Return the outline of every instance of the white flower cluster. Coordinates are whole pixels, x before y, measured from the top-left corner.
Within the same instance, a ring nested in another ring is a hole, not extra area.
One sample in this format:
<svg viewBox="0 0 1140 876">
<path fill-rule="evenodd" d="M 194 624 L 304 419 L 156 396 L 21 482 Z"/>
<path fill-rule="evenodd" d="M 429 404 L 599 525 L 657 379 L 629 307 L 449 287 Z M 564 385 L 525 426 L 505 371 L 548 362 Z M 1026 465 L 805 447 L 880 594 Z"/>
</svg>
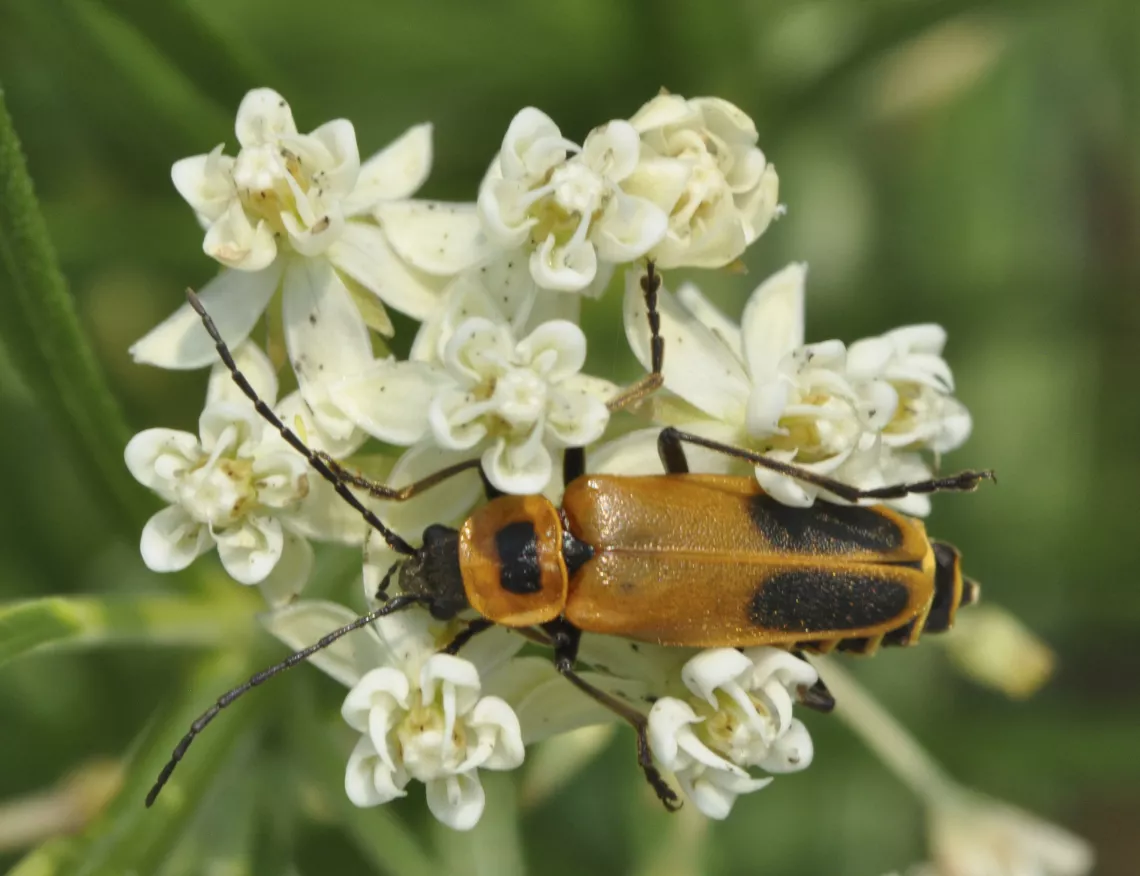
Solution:
<svg viewBox="0 0 1140 876">
<path fill-rule="evenodd" d="M 633 474 L 660 471 L 655 442 L 660 425 L 675 425 L 864 487 L 921 477 L 930 471 L 920 452 L 948 452 L 967 438 L 971 419 L 955 399 L 938 326 L 913 326 L 854 343 L 804 343 L 804 266 L 791 264 L 753 292 L 738 327 L 689 285 L 658 293 L 665 357 L 663 401 L 640 408 L 656 425 L 604 444 L 617 385 L 584 372 L 587 339 L 578 324 L 581 295 L 602 295 L 616 269 L 626 270 L 625 324 L 630 344 L 648 368 L 651 348 L 639 280 L 649 260 L 660 269 L 731 266 L 780 213 L 777 176 L 746 113 L 720 99 L 659 95 L 626 120 L 603 123 L 577 144 L 536 108 L 523 109 L 513 118 L 472 203 L 453 204 L 412 199 L 431 168 L 431 127 L 421 124 L 363 163 L 351 122 L 337 119 L 301 135 L 286 101 L 269 89 L 250 91 L 237 112 L 235 156 L 217 149 L 174 164 L 173 181 L 204 227 L 203 250 L 223 267 L 198 295 L 260 397 L 314 449 L 352 468 L 354 455 L 370 438 L 408 449 L 390 471 L 395 486 L 476 457 L 488 483 L 503 493 L 561 495 L 561 451 L 590 445 L 594 469 Z M 376 805 L 402 795 L 412 779 L 425 783 L 431 812 L 454 829 L 471 828 L 485 808 L 479 769 L 513 769 L 523 761 L 524 744 L 613 716 L 565 682 L 546 658 L 518 654 L 526 640 L 502 628 L 479 635 L 457 656 L 441 653 L 463 624 L 438 622 L 417 609 L 388 617 L 318 654 L 312 660 L 350 688 L 342 714 L 362 736 L 349 762 L 345 790 L 356 805 Z M 276 610 L 267 622 L 276 635 L 299 648 L 352 620 L 352 611 L 326 603 L 295 601 L 312 567 L 311 540 L 365 545 L 368 598 L 394 557 L 257 412 L 215 364 L 197 436 L 164 429 L 143 431 L 126 448 L 129 470 L 167 503 L 142 533 L 142 558 L 155 571 L 181 570 L 212 546 L 235 581 L 260 585 Z M 797 696 L 818 679 L 808 663 L 774 648 L 697 652 L 585 638 L 580 657 L 591 683 L 647 715 L 651 751 L 702 813 L 723 819 L 738 796 L 770 783 L 749 769 L 783 774 L 811 763 L 812 739 L 791 712 Z M 183 306 L 131 348 L 136 361 L 176 370 L 204 367 L 217 359 L 213 343 L 190 306 Z M 480 481 L 470 472 L 416 500 L 379 509 L 388 524 L 413 541 L 428 523 L 460 520 L 478 500 Z M 277 367 L 249 338 L 264 314 L 270 351 L 285 351 L 299 389 L 277 402 Z M 405 360 L 390 356 L 381 338 L 393 332 L 386 305 L 421 323 Z M 760 485 L 785 504 L 811 505 L 818 490 L 757 468 Z M 724 471 L 731 461 L 696 453 L 694 470 Z M 926 513 L 925 498 L 902 502 L 911 513 Z"/>
</svg>

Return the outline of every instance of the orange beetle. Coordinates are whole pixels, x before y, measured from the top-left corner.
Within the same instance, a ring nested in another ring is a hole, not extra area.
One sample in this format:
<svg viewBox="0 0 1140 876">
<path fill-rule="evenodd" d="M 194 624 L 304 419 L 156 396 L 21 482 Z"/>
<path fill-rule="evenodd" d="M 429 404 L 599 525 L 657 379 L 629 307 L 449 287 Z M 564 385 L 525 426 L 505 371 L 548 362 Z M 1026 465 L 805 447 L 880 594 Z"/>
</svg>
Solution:
<svg viewBox="0 0 1140 876">
<path fill-rule="evenodd" d="M 188 293 L 233 377 L 261 414 L 405 558 L 388 571 L 377 595 L 387 603 L 226 693 L 190 727 L 146 799 L 150 806 L 193 739 L 220 710 L 253 687 L 377 618 L 419 603 L 439 619 L 450 619 L 471 608 L 479 615 L 446 648 L 454 654 L 473 636 L 495 624 L 529 631 L 553 647 L 555 666 L 572 684 L 631 723 L 637 731 L 639 763 L 661 800 L 672 809 L 678 800 L 652 764 L 645 715 L 581 678 L 574 670 L 581 632 L 601 633 L 668 646 L 711 647 L 779 646 L 795 650 L 874 652 L 881 645 L 911 645 L 924 633 L 949 629 L 959 607 L 975 601 L 979 587 L 961 575 L 958 551 L 926 536 L 923 523 L 886 508 L 818 502 L 808 509 L 784 506 L 763 492 L 754 478 L 689 474 L 683 444 L 704 447 L 815 485 L 850 503 L 946 490 L 972 490 L 993 472 L 968 471 L 953 476 L 863 491 L 793 465 L 672 428 L 662 429 L 657 446 L 667 474 L 656 476 L 586 475 L 583 449 L 566 450 L 562 507 L 541 496 L 495 495 L 458 528 L 429 525 L 418 550 L 388 528 L 351 492 L 354 485 L 381 499 L 402 501 L 480 463 L 473 458 L 398 490 L 348 472 L 326 455 L 313 452 L 264 404 L 242 374 L 197 298 Z M 642 281 L 651 332 L 652 372 L 608 404 L 612 411 L 634 404 L 661 386 L 664 349 L 656 303 L 660 280 L 651 263 Z M 806 705 L 826 710 L 834 704 L 824 686 L 799 691 Z M 387 589 L 395 576 L 403 593 L 389 599 Z"/>
</svg>

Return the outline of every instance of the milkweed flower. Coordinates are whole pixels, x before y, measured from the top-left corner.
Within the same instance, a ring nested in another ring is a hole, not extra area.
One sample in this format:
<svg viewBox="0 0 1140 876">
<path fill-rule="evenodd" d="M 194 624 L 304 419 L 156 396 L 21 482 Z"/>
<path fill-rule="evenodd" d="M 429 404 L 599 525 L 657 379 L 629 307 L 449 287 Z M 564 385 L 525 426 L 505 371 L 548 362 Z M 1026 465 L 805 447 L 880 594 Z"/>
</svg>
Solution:
<svg viewBox="0 0 1140 876">
<path fill-rule="evenodd" d="M 648 254 L 661 268 L 684 267 L 723 267 L 740 257 L 782 211 L 778 203 L 778 175 L 756 144 L 759 138 L 753 119 L 731 103 L 718 98 L 687 99 L 673 94 L 660 94 L 645 104 L 629 121 L 641 138 L 641 154 L 635 169 L 623 184 L 626 190 L 655 202 L 669 216 L 666 235 Z"/>
<path fill-rule="evenodd" d="M 706 650 L 689 659 L 680 675 L 691 695 L 687 699 L 660 697 L 649 711 L 649 744 L 660 764 L 674 773 L 683 790 L 702 813 L 714 820 L 728 817 L 737 796 L 762 789 L 773 779 L 752 777 L 747 767 L 758 767 L 770 773 L 787 773 L 808 768 L 813 756 L 812 740 L 804 724 L 791 716 L 796 690 L 809 687 L 819 679 L 815 670 L 807 663 L 780 649 L 764 647 L 742 650 L 727 648 Z"/>
<path fill-rule="evenodd" d="M 407 199 L 425 180 L 431 165 L 431 125 L 418 125 L 362 164 L 352 123 L 339 118 L 305 135 L 298 132 L 288 103 L 274 90 L 263 88 L 248 92 L 238 109 L 235 130 L 240 149 L 235 157 L 223 154 L 223 147 L 176 162 L 171 171 L 174 184 L 206 230 L 202 249 L 225 268 L 198 293 L 225 341 L 234 347 L 246 338 L 278 289 L 282 290 L 285 340 L 302 385 L 317 376 L 306 365 L 314 336 L 305 326 L 320 324 L 322 334 L 364 333 L 364 321 L 352 301 L 361 289 L 410 316 L 424 319 L 437 305 L 437 284 L 403 262 L 372 215 L 383 203 Z M 136 361 L 173 369 L 199 368 L 215 360 L 214 346 L 193 311 L 186 304 L 130 348 Z M 355 324 L 324 324 L 327 310 Z M 391 325 L 380 310 L 379 326 L 391 333 Z"/>
<path fill-rule="evenodd" d="M 343 501 L 310 471 L 307 464 L 258 414 L 230 380 L 229 373 L 219 366 L 214 368 L 197 435 L 164 428 L 147 429 L 132 438 L 125 450 L 125 462 L 134 477 L 170 504 L 146 523 L 141 538 L 141 554 L 148 568 L 166 573 L 186 568 L 199 555 L 215 547 L 228 574 L 242 584 L 259 584 L 271 602 L 281 601 L 301 590 L 314 560 L 308 538 L 360 542 L 365 531 L 359 517 L 347 515 Z M 274 402 L 277 390 L 276 378 L 265 354 L 247 342 L 235 354 L 241 368 L 269 405 Z M 295 393 L 281 404 L 301 415 L 302 400 Z"/>
<path fill-rule="evenodd" d="M 649 199 L 629 194 L 621 185 L 636 168 L 641 148 L 638 133 L 628 122 L 616 120 L 594 129 L 580 146 L 565 138 L 556 124 L 545 114 L 533 107 L 519 111 L 510 124 L 499 152 L 480 186 L 477 204 L 484 232 L 493 245 L 527 258 L 533 280 L 541 288 L 569 292 L 598 291 L 608 279 L 611 265 L 631 262 L 645 255 L 665 235 L 667 215 Z"/>
<path fill-rule="evenodd" d="M 455 633 L 457 627 L 432 620 L 426 612 L 406 611 L 384 617 L 334 646 L 310 658 L 315 665 L 350 688 L 341 710 L 347 725 L 362 734 L 349 758 L 344 789 L 355 806 L 376 806 L 406 795 L 406 787 L 414 780 L 426 785 L 428 808 L 445 826 L 467 831 L 479 821 L 487 801 L 477 773 L 480 769 L 511 770 L 524 761 L 524 748 L 518 716 L 502 697 L 483 695 L 481 678 L 491 675 L 517 652 L 525 640 L 502 631 L 481 636 L 466 650 L 475 660 L 439 653 Z M 300 602 L 277 611 L 265 620 L 270 631 L 293 647 L 300 647 L 357 618 L 349 609 L 332 603 Z"/>
<path fill-rule="evenodd" d="M 331 387 L 333 401 L 364 431 L 387 442 L 408 446 L 429 438 L 436 446 L 453 451 L 481 452 L 482 466 L 490 482 L 501 491 L 521 494 L 542 492 L 555 470 L 551 449 L 585 446 L 602 436 L 610 415 L 604 401 L 617 392 L 613 384 L 580 374 L 586 355 L 586 337 L 576 324 L 560 320 L 546 322 L 518 341 L 508 325 L 477 316 L 461 323 L 446 343 L 441 363 L 377 360 L 359 374 L 347 376 Z"/>
</svg>

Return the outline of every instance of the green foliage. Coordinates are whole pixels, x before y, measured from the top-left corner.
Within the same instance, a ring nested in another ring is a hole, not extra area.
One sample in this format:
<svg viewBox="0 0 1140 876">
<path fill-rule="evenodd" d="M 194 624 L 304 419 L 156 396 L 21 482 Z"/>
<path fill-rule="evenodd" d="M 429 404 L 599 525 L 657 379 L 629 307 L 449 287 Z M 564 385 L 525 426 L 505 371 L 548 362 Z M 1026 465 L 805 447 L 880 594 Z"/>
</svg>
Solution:
<svg viewBox="0 0 1140 876">
<path fill-rule="evenodd" d="M 193 218 L 168 183 L 169 164 L 232 138 L 232 114 L 246 88 L 269 84 L 290 98 L 302 129 L 341 115 L 354 121 L 365 154 L 422 119 L 435 122 L 436 164 L 425 195 L 469 200 L 514 110 L 537 104 L 575 137 L 606 118 L 627 116 L 662 85 L 680 94 L 721 93 L 754 116 L 792 211 L 749 252 L 748 275 L 693 275 L 735 315 L 755 280 L 792 259 L 809 261 L 809 338 L 853 338 L 909 322 L 940 321 L 950 329 L 949 358 L 976 423 L 974 438 L 948 465 L 995 467 L 1000 487 L 938 502 L 930 530 L 959 544 L 988 598 L 1013 610 L 1057 647 L 1061 674 L 1035 701 L 1013 705 L 956 678 L 935 641 L 855 668 L 960 780 L 1070 824 L 1101 847 L 1100 873 L 1133 873 L 1139 812 L 1140 764 L 1134 754 L 1140 699 L 1129 643 L 1140 617 L 1133 552 L 1140 419 L 1140 31 L 1133 0 L 1080 3 L 764 0 L 745 4 L 572 2 L 390 4 L 329 0 L 318 7 L 261 0 L 151 3 L 144 0 L 10 0 L 0 8 L 0 474 L 0 801 L 37 791 L 97 754 L 124 759 L 126 786 L 81 832 L 4 860 L 18 876 L 326 872 L 348 874 L 663 872 L 756 873 L 874 874 L 902 868 L 923 855 L 920 816 L 910 798 L 832 721 L 808 718 L 818 751 L 815 766 L 741 802 L 730 821 L 697 831 L 657 812 L 643 794 L 626 734 L 559 793 L 533 810 L 517 805 L 512 776 L 490 776 L 486 820 L 471 836 L 444 835 L 428 825 L 420 798 L 369 811 L 351 808 L 341 786 L 348 742 L 331 729 L 340 689 L 304 667 L 232 708 L 203 735 L 153 811 L 140 802 L 172 747 L 202 708 L 269 658 L 251 647 L 253 595 L 190 576 L 163 579 L 143 571 L 136 540 L 152 502 L 121 465 L 126 438 L 148 425 L 191 426 L 201 406 L 204 376 L 153 372 L 130 363 L 125 349 L 213 273 Z M 585 313 L 596 371 L 634 373 L 613 295 Z M 355 605 L 356 587 L 331 572 L 314 584 Z"/>
</svg>

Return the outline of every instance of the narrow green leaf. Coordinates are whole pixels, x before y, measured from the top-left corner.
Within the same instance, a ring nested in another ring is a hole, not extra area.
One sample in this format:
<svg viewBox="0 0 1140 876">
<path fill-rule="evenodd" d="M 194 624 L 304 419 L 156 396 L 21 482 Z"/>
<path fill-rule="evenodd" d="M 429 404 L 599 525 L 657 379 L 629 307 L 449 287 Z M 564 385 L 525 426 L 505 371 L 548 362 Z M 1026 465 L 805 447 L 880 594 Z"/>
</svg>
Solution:
<svg viewBox="0 0 1140 876">
<path fill-rule="evenodd" d="M 158 645 L 214 645 L 226 640 L 237 629 L 247 626 L 256 601 L 241 594 L 224 600 L 170 596 L 51 597 L 10 603 L 0 603 L 0 666 L 10 660 L 38 649 L 49 647 L 79 648 L 131 643 Z"/>
<path fill-rule="evenodd" d="M 77 838 L 50 842 L 28 856 L 10 872 L 19 876 L 122 876 L 129 873 L 155 874 L 183 835 L 220 768 L 230 761 L 236 744 L 250 733 L 264 710 L 258 710 L 256 702 L 245 702 L 233 709 L 201 735 L 152 808 L 143 806 L 146 794 L 174 746 L 192 722 L 216 696 L 247 678 L 251 670 L 251 658 L 239 652 L 228 652 L 203 661 L 180 688 L 188 693 L 145 730 L 134 744 L 123 788 L 107 810 Z"/>
<path fill-rule="evenodd" d="M 271 84 L 261 62 L 252 55 L 247 42 L 239 42 L 204 17 L 200 10 L 185 0 L 172 0 L 159 4 L 149 0 L 103 0 L 104 4 L 134 26 L 145 39 L 221 110 L 232 113 L 247 90 L 254 87 Z"/>
<path fill-rule="evenodd" d="M 384 806 L 366 809 L 357 808 L 348 799 L 344 791 L 344 772 L 349 752 L 339 744 L 342 735 L 315 721 L 308 721 L 298 736 L 298 742 L 306 757 L 308 767 L 319 786 L 325 789 L 341 826 L 354 842 L 359 852 L 380 872 L 392 876 L 438 876 L 440 869 L 396 814 Z"/>
<path fill-rule="evenodd" d="M 41 216 L 14 127 L 0 89 L 0 339 L 40 403 L 52 414 L 76 455 L 79 470 L 91 478 L 94 489 L 105 495 L 107 507 L 118 517 L 122 530 L 134 536 L 146 514 L 146 495 L 128 476 L 121 456 L 130 433 L 102 371 L 84 335 Z"/>
</svg>

